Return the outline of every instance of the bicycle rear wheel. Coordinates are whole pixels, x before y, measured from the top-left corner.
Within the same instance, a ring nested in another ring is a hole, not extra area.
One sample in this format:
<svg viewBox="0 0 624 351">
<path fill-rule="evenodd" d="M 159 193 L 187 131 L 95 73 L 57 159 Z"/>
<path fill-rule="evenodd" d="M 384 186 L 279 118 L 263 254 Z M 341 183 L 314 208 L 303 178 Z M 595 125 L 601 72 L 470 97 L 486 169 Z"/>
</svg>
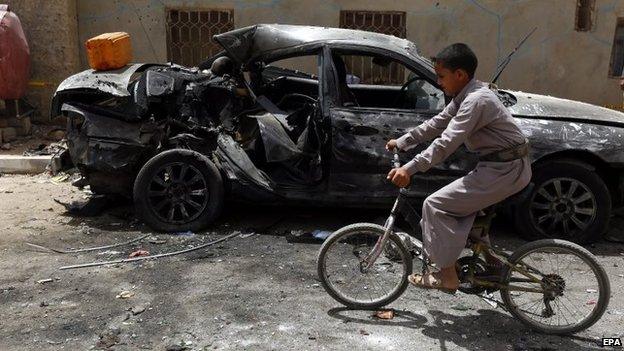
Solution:
<svg viewBox="0 0 624 351">
<path fill-rule="evenodd" d="M 387 243 L 392 250 L 384 250 L 369 270 L 363 272 L 360 268 L 360 262 L 371 252 L 377 241 L 384 233 L 384 228 L 376 224 L 366 223 L 358 223 L 341 228 L 326 239 L 320 250 L 317 261 L 317 269 L 319 277 L 325 290 L 337 301 L 350 308 L 376 308 L 387 305 L 397 299 L 405 290 L 408 284 L 408 276 L 412 271 L 412 257 L 402 241 L 397 235 L 392 234 Z"/>
<path fill-rule="evenodd" d="M 510 313 L 526 325 L 543 333 L 556 334 L 570 334 L 589 328 L 601 318 L 607 308 L 610 296 L 610 284 L 605 271 L 592 254 L 581 246 L 564 240 L 548 239 L 531 242 L 522 246 L 510 257 L 509 262 L 517 266 L 522 267 L 541 280 L 539 283 L 526 281 L 525 276 L 509 268 L 504 275 L 504 283 L 520 287 L 543 289 L 542 293 L 504 290 L 500 292 L 502 299 Z"/>
</svg>

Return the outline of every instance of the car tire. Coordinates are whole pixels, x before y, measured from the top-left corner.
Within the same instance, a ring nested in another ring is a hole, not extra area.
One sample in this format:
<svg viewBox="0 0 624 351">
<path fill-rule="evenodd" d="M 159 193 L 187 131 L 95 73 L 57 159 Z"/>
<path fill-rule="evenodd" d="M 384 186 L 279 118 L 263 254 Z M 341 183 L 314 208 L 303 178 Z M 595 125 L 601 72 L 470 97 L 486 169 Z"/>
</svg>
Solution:
<svg viewBox="0 0 624 351">
<path fill-rule="evenodd" d="M 558 160 L 547 162 L 535 168 L 532 181 L 535 185 L 533 191 L 523 202 L 516 205 L 514 219 L 515 228 L 524 239 L 531 240 L 546 238 L 567 240 L 580 244 L 587 244 L 600 240 L 608 227 L 611 210 L 611 200 L 610 193 L 605 183 L 592 166 L 576 161 Z"/>
<path fill-rule="evenodd" d="M 171 149 L 158 154 L 148 160 L 139 172 L 133 186 L 133 196 L 137 215 L 152 229 L 163 232 L 198 231 L 205 228 L 220 215 L 224 200 L 224 189 L 222 177 L 214 163 L 205 156 L 197 152 L 183 149 Z"/>
</svg>

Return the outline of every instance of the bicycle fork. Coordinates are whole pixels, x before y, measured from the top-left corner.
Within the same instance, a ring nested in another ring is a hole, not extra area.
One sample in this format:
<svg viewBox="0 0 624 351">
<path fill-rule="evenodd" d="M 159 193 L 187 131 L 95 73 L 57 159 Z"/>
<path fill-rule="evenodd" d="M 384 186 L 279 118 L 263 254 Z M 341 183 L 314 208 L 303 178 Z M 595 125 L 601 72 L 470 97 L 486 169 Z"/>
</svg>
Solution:
<svg viewBox="0 0 624 351">
<path fill-rule="evenodd" d="M 360 269 L 361 273 L 367 273 L 369 269 L 373 266 L 375 262 L 380 255 L 384 248 L 389 238 L 393 231 L 396 217 L 396 213 L 400 203 L 401 198 L 400 197 L 396 199 L 390 214 L 384 225 L 384 234 L 378 238 L 376 243 L 371 251 L 364 259 L 360 261 Z"/>
</svg>

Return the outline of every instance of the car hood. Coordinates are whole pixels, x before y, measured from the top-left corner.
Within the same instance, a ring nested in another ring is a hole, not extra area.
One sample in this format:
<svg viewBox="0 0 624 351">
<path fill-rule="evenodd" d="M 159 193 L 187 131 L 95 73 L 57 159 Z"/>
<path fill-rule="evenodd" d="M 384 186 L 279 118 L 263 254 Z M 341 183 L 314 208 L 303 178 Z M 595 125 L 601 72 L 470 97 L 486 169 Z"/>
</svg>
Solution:
<svg viewBox="0 0 624 351">
<path fill-rule="evenodd" d="M 624 113 L 614 110 L 590 104 L 577 101 L 536 94 L 513 91 L 507 91 L 516 97 L 517 101 L 513 106 L 509 107 L 510 112 L 517 117 L 526 117 L 567 120 L 577 120 L 592 123 L 615 125 L 624 125 Z"/>
<path fill-rule="evenodd" d="M 62 81 L 56 91 L 58 92 L 67 90 L 84 89 L 89 89 L 96 90 L 116 96 L 129 96 L 128 85 L 134 73 L 142 71 L 151 66 L 155 66 L 157 64 L 142 63 L 124 66 L 125 67 L 116 70 L 102 71 L 96 71 L 92 69 L 86 70 L 73 75 Z"/>
</svg>

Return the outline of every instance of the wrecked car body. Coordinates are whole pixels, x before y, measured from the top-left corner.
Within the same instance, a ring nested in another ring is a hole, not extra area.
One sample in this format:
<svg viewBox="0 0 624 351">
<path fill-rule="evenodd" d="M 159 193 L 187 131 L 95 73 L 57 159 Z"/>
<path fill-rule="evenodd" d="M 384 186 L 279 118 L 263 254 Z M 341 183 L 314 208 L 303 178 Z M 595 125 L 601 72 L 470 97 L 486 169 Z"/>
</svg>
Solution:
<svg viewBox="0 0 624 351">
<path fill-rule="evenodd" d="M 136 64 L 116 71 L 98 72 L 87 70 L 63 81 L 53 100 L 52 113 L 67 116 L 69 149 L 73 161 L 94 193 L 114 193 L 133 197 L 140 215 L 150 226 L 163 231 L 196 230 L 206 226 L 218 216 L 224 198 L 267 203 L 289 203 L 301 205 L 385 206 L 393 201 L 397 190 L 385 179 L 391 160 L 384 143 L 437 114 L 448 100 L 437 85 L 432 63 L 420 55 L 413 42 L 382 34 L 344 29 L 283 25 L 255 25 L 214 36 L 225 51 L 193 69 L 176 65 Z M 611 209 L 622 204 L 622 172 L 624 153 L 624 113 L 585 104 L 520 92 L 497 90 L 499 97 L 512 112 L 531 141 L 535 190 L 525 203 L 512 205 L 520 231 L 527 236 L 560 236 L 579 241 L 595 241 L 606 228 Z M 473 169 L 478 157 L 463 148 L 426 174 L 415 174 L 410 194 L 416 202 Z M 345 74 L 353 76 L 347 61 L 354 55 L 372 59 L 372 71 L 401 66 L 398 76 L 405 78 L 395 85 L 346 82 Z M 207 69 L 219 57 L 229 57 L 235 69 L 220 76 Z M 308 72 L 278 65 L 281 61 L 309 58 Z M 404 163 L 426 146 L 420 145 L 402 155 Z"/>
</svg>

